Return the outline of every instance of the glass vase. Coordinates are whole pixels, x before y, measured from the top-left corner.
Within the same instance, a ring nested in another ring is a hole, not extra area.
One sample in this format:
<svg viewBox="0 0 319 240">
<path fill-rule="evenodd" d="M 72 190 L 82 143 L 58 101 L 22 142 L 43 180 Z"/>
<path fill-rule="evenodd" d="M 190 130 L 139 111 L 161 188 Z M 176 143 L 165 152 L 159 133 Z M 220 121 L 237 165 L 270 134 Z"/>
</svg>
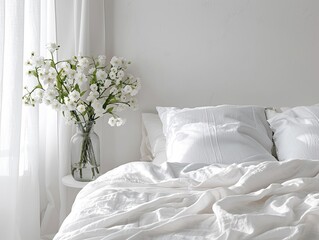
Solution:
<svg viewBox="0 0 319 240">
<path fill-rule="evenodd" d="M 77 123 L 77 128 L 76 133 L 71 139 L 71 172 L 74 179 L 78 181 L 85 182 L 92 181 L 96 179 L 99 175 L 100 169 L 100 143 L 98 135 L 94 131 L 94 121 L 89 121 L 87 122 L 83 122 Z"/>
</svg>

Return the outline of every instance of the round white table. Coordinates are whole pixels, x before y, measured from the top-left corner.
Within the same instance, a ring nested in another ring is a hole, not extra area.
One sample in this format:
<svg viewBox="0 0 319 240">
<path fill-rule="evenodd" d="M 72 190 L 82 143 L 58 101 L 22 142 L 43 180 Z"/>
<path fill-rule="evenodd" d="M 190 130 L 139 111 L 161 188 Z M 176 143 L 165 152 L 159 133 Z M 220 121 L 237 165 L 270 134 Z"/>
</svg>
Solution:
<svg viewBox="0 0 319 240">
<path fill-rule="evenodd" d="M 68 187 L 81 189 L 89 183 L 90 182 L 82 182 L 74 180 L 75 179 L 71 176 L 73 175 L 67 175 L 62 178 L 62 181 L 63 185 L 67 186 Z"/>
</svg>

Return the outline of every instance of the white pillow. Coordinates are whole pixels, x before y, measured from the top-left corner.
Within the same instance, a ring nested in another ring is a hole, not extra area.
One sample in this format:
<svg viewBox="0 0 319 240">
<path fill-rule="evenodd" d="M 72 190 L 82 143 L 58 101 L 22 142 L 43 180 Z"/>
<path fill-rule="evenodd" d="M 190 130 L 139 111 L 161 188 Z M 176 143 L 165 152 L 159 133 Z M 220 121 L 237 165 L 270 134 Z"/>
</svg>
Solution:
<svg viewBox="0 0 319 240">
<path fill-rule="evenodd" d="M 278 113 L 268 121 L 274 133 L 273 138 L 276 146 L 277 156 L 280 161 L 291 159 L 319 159 L 319 106 L 303 106 L 291 108 L 281 113 Z"/>
<path fill-rule="evenodd" d="M 147 113 L 142 113 L 142 124 L 143 134 L 142 138 L 141 151 L 142 159 L 152 160 L 154 164 L 159 165 L 167 160 L 166 155 L 166 139 L 163 133 L 162 123 L 158 115 L 159 114 Z"/>
<path fill-rule="evenodd" d="M 168 113 L 172 114 L 178 111 L 180 111 L 180 109 L 173 107 L 156 107 L 156 108 L 158 112 L 159 118 L 160 116 L 160 120 L 162 123 L 162 131 L 165 137 L 167 136 L 168 128 Z"/>
<path fill-rule="evenodd" d="M 152 152 L 151 154 L 151 149 L 149 141 L 146 130 L 142 119 L 142 137 L 141 141 L 140 150 L 141 158 L 139 158 L 143 161 L 152 161 L 153 159 Z"/>
<path fill-rule="evenodd" d="M 163 124 L 163 130 L 166 135 L 166 148 L 167 157 L 169 162 L 197 163 L 218 163 L 225 164 L 238 163 L 248 161 L 256 161 L 277 160 L 271 155 L 272 143 L 271 137 L 272 133 L 267 122 L 263 107 L 251 106 L 234 106 L 222 105 L 224 106 L 210 107 L 189 108 L 183 109 L 157 107 L 159 115 Z"/>
</svg>

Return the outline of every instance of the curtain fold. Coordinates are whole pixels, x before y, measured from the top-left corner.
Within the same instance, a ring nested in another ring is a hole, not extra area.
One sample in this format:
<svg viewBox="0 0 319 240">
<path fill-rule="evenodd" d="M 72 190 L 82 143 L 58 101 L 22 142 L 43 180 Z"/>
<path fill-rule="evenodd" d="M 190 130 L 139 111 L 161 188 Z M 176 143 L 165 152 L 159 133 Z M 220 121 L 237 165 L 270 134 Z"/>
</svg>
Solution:
<svg viewBox="0 0 319 240">
<path fill-rule="evenodd" d="M 23 68 L 23 28 L 24 20 L 24 1 L 14 0 L 12 1 L 2 1 L 1 6 L 1 43 L 1 55 L 0 60 L 1 70 L 0 97 L 1 95 L 0 132 L 0 159 L 1 163 L 0 186 L 2 192 L 0 200 L 0 210 L 1 214 L 0 225 L 1 238 L 6 239 L 19 239 L 19 232 L 15 231 L 16 227 L 21 224 L 21 219 L 17 215 L 19 208 L 17 208 L 19 201 L 18 202 L 19 193 L 18 189 L 21 189 L 19 174 L 19 170 L 21 117 L 21 101 L 17 100 L 17 96 L 21 96 L 22 90 L 22 77 L 23 71 L 15 71 Z"/>
</svg>

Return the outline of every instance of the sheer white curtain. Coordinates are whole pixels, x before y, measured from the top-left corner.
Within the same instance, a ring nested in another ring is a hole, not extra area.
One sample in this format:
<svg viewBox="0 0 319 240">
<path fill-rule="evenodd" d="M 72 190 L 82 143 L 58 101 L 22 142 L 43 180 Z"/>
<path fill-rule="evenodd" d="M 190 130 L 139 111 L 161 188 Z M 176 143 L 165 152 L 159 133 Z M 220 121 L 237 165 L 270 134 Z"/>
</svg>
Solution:
<svg viewBox="0 0 319 240">
<path fill-rule="evenodd" d="M 0 239 L 11 240 L 34 240 L 42 238 L 48 239 L 55 234 L 66 213 L 66 188 L 61 185 L 61 178 L 69 172 L 69 140 L 72 134 L 72 129 L 64 124 L 63 119 L 52 110 L 44 106 L 33 108 L 22 106 L 23 85 L 27 83 L 27 79 L 24 79 L 24 61 L 29 55 L 32 50 L 42 55 L 46 54 L 44 47 L 47 42 L 57 42 L 62 46 L 59 57 L 66 58 L 78 53 L 93 54 L 104 52 L 105 48 L 104 5 L 104 0 L 91 1 L 69 0 L 0 0 L 0 197 Z"/>
<path fill-rule="evenodd" d="M 44 42 L 55 41 L 56 36 L 55 27 L 55 1 L 27 0 L 1 0 L 0 5 L 1 12 L 0 43 L 0 192 L 1 196 L 0 201 L 0 239 L 40 239 L 41 212 L 46 213 L 50 205 L 51 189 L 46 189 L 46 194 L 39 194 L 42 187 L 48 185 L 48 173 L 59 171 L 58 158 L 53 156 L 56 162 L 49 172 L 45 170 L 49 168 L 49 160 L 47 151 L 42 151 L 49 143 L 51 149 L 57 149 L 56 133 L 42 131 L 47 129 L 54 129 L 58 121 L 46 123 L 41 115 L 46 117 L 50 116 L 57 117 L 49 109 L 29 108 L 22 106 L 21 98 L 24 82 L 24 59 L 33 51 L 43 53 Z M 42 113 L 48 111 L 48 115 Z M 58 151 L 53 154 L 57 156 Z M 59 183 L 57 177 L 55 182 Z M 50 138 L 50 142 L 45 141 Z M 49 196 L 44 198 L 39 196 Z M 58 224 L 53 222 L 53 226 Z"/>
</svg>

